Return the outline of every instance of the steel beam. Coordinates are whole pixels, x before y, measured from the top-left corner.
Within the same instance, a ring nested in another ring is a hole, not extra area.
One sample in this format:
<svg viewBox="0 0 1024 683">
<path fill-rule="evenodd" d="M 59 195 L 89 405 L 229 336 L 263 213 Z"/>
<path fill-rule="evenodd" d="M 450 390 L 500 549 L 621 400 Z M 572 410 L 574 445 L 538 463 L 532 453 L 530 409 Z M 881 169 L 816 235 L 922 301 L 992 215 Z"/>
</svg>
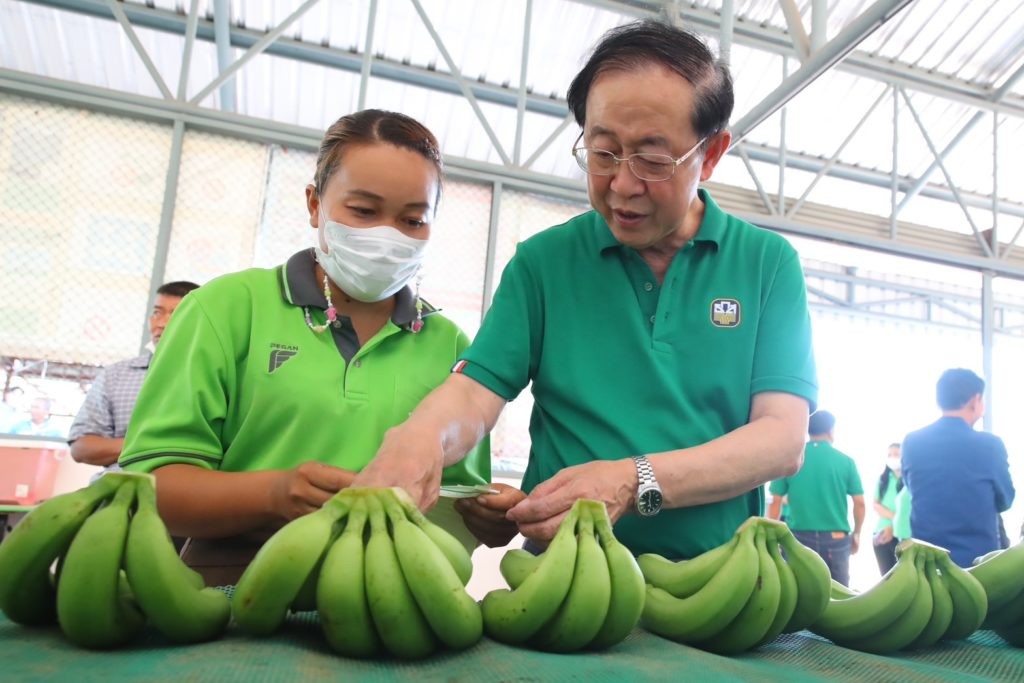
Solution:
<svg viewBox="0 0 1024 683">
<path fill-rule="evenodd" d="M 230 0 L 214 0 L 214 30 L 216 50 L 218 73 L 222 73 L 229 68 L 233 60 L 231 41 Z M 230 112 L 237 112 L 236 82 L 232 78 L 222 84 L 220 90 L 220 105 L 222 110 Z"/>
<path fill-rule="evenodd" d="M 373 53 L 373 45 L 378 6 L 378 0 L 370 0 L 368 20 L 365 43 L 365 47 L 362 59 L 360 74 L 360 83 L 357 104 L 357 108 L 361 111 L 366 108 L 366 101 L 369 81 L 374 58 Z"/>
<path fill-rule="evenodd" d="M 829 69 L 839 62 L 857 46 L 913 0 L 875 0 L 877 1 L 850 23 L 830 41 L 806 60 L 797 70 L 783 81 L 776 89 L 750 110 L 738 121 L 731 126 L 733 132 L 732 145 L 736 145 L 758 125 L 774 113 Z"/>
<path fill-rule="evenodd" d="M 156 85 L 166 99 L 172 99 L 173 95 L 134 30 L 120 3 L 115 0 L 107 0 L 107 5 L 114 17 L 121 26 L 134 49 Z"/>
<path fill-rule="evenodd" d="M 234 77 L 241 68 L 254 58 L 263 52 L 290 26 L 301 17 L 314 5 L 321 0 L 307 0 L 298 7 L 277 26 L 265 34 L 238 59 L 233 62 L 227 69 L 223 70 L 212 81 L 190 100 L 192 103 L 199 104 L 216 88 Z"/>
<path fill-rule="evenodd" d="M 792 39 L 794 51 L 799 61 L 803 62 L 807 60 L 811 52 L 810 40 L 803 24 L 800 11 L 796 4 L 795 0 L 779 0 L 788 31 Z"/>
<path fill-rule="evenodd" d="M 168 160 L 164 194 L 153 262 L 147 305 L 155 298 L 157 288 L 163 283 L 165 274 L 177 197 L 177 190 L 182 154 L 185 127 L 183 121 L 179 120 L 173 124 L 170 153 Z M 140 347 L 141 354 L 151 339 L 148 323 L 144 323 Z"/>
<path fill-rule="evenodd" d="M 199 0 L 191 0 L 186 28 L 185 43 L 183 50 L 177 93 L 177 100 L 182 101 L 187 99 L 187 89 L 194 46 L 196 28 L 198 17 L 198 4 Z"/>
</svg>

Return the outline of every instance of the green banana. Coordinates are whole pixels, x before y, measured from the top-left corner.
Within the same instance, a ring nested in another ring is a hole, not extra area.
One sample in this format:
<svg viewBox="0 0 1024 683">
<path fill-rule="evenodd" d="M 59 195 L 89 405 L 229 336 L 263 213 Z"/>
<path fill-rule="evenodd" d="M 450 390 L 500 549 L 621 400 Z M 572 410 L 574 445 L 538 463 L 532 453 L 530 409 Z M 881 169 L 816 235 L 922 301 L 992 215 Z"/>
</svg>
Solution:
<svg viewBox="0 0 1024 683">
<path fill-rule="evenodd" d="M 833 579 L 832 578 L 831 583 L 830 598 L 839 600 L 854 597 L 858 595 L 858 592 L 848 587 Z"/>
<path fill-rule="evenodd" d="M 109 480 L 105 475 L 88 487 L 51 498 L 35 507 L 0 544 L 0 608 L 11 621 L 25 625 L 41 625 L 56 621 L 56 590 L 51 578 L 50 568 L 66 551 L 79 529 L 100 502 L 110 497 L 120 479 Z"/>
<path fill-rule="evenodd" d="M 1024 590 L 1021 593 L 999 607 L 991 608 L 988 612 L 984 621 L 982 627 L 995 630 L 1009 627 L 1020 622 L 1024 622 Z"/>
<path fill-rule="evenodd" d="M 521 547 L 506 551 L 499 564 L 499 571 L 512 590 L 518 588 L 530 573 L 536 569 L 542 559 L 543 555 L 535 555 Z"/>
<path fill-rule="evenodd" d="M 720 569 L 698 592 L 686 598 L 677 598 L 661 588 L 648 584 L 646 599 L 641 621 L 647 630 L 677 642 L 689 643 L 702 641 L 719 632 L 740 613 L 753 591 L 758 577 L 759 561 L 754 527 L 744 524 L 737 532 L 740 537 L 733 552 Z"/>
<path fill-rule="evenodd" d="M 437 643 L 434 634 L 407 583 L 398 558 L 395 545 L 388 531 L 387 520 L 379 494 L 365 496 L 370 520 L 371 533 L 365 549 L 365 586 L 370 612 L 378 634 L 386 649 L 394 655 L 403 659 L 416 659 L 425 657 L 436 650 Z"/>
<path fill-rule="evenodd" d="M 231 612 L 230 601 L 225 593 L 214 588 L 197 588 L 194 582 L 194 573 L 181 560 L 158 512 L 154 486 L 151 482 L 140 482 L 137 488 L 137 509 L 129 525 L 124 560 L 128 580 L 135 597 L 143 612 L 162 634 L 177 642 L 193 643 L 211 640 L 221 635 L 227 627 Z"/>
<path fill-rule="evenodd" d="M 489 592 L 485 597 L 482 604 L 484 627 L 489 637 L 507 644 L 520 644 L 532 637 L 557 611 L 568 594 L 573 577 L 577 552 L 575 530 L 580 511 L 575 504 L 564 519 L 536 569 L 515 590 L 501 589 Z"/>
<path fill-rule="evenodd" d="M 840 600 L 830 600 L 820 618 L 808 627 L 813 632 L 838 643 L 855 642 L 876 634 L 891 624 L 908 609 L 916 594 L 921 576 L 913 561 L 905 561 L 901 558 L 891 570 L 882 577 L 881 581 L 869 590 L 853 597 Z"/>
<path fill-rule="evenodd" d="M 1004 551 L 994 551 L 979 559 L 976 564 L 965 570 L 980 582 L 985 590 L 987 597 L 988 609 L 990 613 L 999 610 L 1024 592 L 1024 543 L 1020 543 Z"/>
<path fill-rule="evenodd" d="M 342 533 L 325 554 L 316 589 L 316 605 L 327 642 L 335 651 L 345 656 L 363 658 L 375 656 L 380 650 L 381 645 L 372 618 L 366 592 L 364 535 L 367 523 L 366 501 L 361 499 L 354 501 Z"/>
<path fill-rule="evenodd" d="M 391 521 L 395 548 L 403 576 L 419 607 L 434 633 L 447 647 L 458 650 L 467 648 L 479 641 L 484 632 L 480 607 L 466 591 L 460 578 L 446 556 L 421 527 L 410 521 L 394 496 L 385 494 L 383 500 Z"/>
<path fill-rule="evenodd" d="M 392 491 L 406 513 L 407 517 L 419 527 L 443 553 L 459 577 L 464 586 L 468 583 L 472 575 L 473 567 L 471 555 L 461 541 L 442 527 L 432 522 L 420 511 L 406 491 L 399 487 L 393 487 Z"/>
<path fill-rule="evenodd" d="M 57 613 L 60 627 L 69 640 L 82 647 L 99 649 L 115 647 L 124 644 L 137 634 L 140 625 L 120 584 L 121 568 L 128 532 L 130 510 L 135 497 L 135 483 L 127 480 L 119 487 L 112 500 L 105 506 L 92 514 L 82 525 L 66 553 L 57 590 Z"/>
<path fill-rule="evenodd" d="M 766 541 L 767 549 L 776 567 L 780 584 L 780 592 L 779 605 L 774 620 L 758 645 L 770 643 L 778 637 L 789 622 L 796 607 L 798 595 L 798 587 L 793 571 L 782 556 L 779 547 L 776 534 L 769 526 Z"/>
<path fill-rule="evenodd" d="M 761 642 L 773 624 L 779 607 L 781 594 L 781 583 L 775 563 L 767 547 L 765 528 L 758 526 L 755 533 L 755 543 L 758 555 L 758 573 L 756 582 L 748 600 L 736 617 L 721 631 L 708 639 L 695 643 L 696 647 L 724 655 L 736 654 L 747 651 Z"/>
<path fill-rule="evenodd" d="M 584 648 L 599 632 L 607 616 L 611 598 L 611 582 L 607 558 L 596 537 L 591 513 L 584 500 L 576 502 L 580 510 L 577 544 L 577 554 L 571 586 L 564 601 L 555 614 L 533 637 L 530 642 L 539 649 L 556 652 L 572 652 Z"/>
<path fill-rule="evenodd" d="M 605 620 L 597 634 L 588 645 L 589 649 L 600 650 L 616 645 L 627 637 L 637 624 L 642 613 L 646 595 L 646 588 L 644 578 L 636 560 L 628 548 L 616 539 L 605 506 L 596 502 L 592 507 L 592 515 L 599 540 L 604 550 L 608 566 L 611 589 L 610 602 Z"/>
<path fill-rule="evenodd" d="M 984 554 L 984 555 L 977 557 L 972 561 L 972 565 L 976 566 L 982 563 L 986 562 L 1002 553 L 1005 550 L 1000 548 L 1001 549 L 996 549 Z"/>
<path fill-rule="evenodd" d="M 984 587 L 975 577 L 953 563 L 947 552 L 938 555 L 937 562 L 940 570 L 946 578 L 953 604 L 953 617 L 950 625 L 943 637 L 945 639 L 965 639 L 980 627 L 987 615 L 987 598 Z"/>
<path fill-rule="evenodd" d="M 925 629 L 906 649 L 917 649 L 929 647 L 937 643 L 946 631 L 951 623 L 953 612 L 953 603 L 944 577 L 938 573 L 934 556 L 928 555 L 925 561 L 925 573 L 932 595 L 933 607 L 931 616 Z"/>
<path fill-rule="evenodd" d="M 778 532 L 778 540 L 786 555 L 787 563 L 792 570 L 797 583 L 797 602 L 790 620 L 784 629 L 783 633 L 792 633 L 808 627 L 820 618 L 829 604 L 831 592 L 831 577 L 828 567 L 819 555 L 799 542 L 788 528 L 782 525 Z"/>
<path fill-rule="evenodd" d="M 885 654 L 906 648 L 914 642 L 926 629 L 933 614 L 933 596 L 932 587 L 925 573 L 925 560 L 923 554 L 915 554 L 909 558 L 906 553 L 900 561 L 912 563 L 918 574 L 917 587 L 912 600 L 906 610 L 891 623 L 865 638 L 858 640 L 849 640 L 841 639 L 836 642 L 844 647 L 877 654 Z"/>
<path fill-rule="evenodd" d="M 643 554 L 637 557 L 637 562 L 645 578 L 645 582 L 661 589 L 678 598 L 685 598 L 691 596 L 703 587 L 719 570 L 732 553 L 739 536 L 735 535 L 726 542 L 692 559 L 674 562 L 654 553 Z"/>
<path fill-rule="evenodd" d="M 332 540 L 329 541 L 324 551 L 300 588 L 289 608 L 291 612 L 300 612 L 316 610 L 317 599 L 316 592 L 323 563 L 328 550 L 332 546 L 334 539 L 332 534 Z"/>
<path fill-rule="evenodd" d="M 269 635 L 280 627 L 296 597 L 334 537 L 334 527 L 347 511 L 347 506 L 326 505 L 314 512 L 294 519 L 280 529 L 264 543 L 238 581 L 231 603 L 235 622 L 246 633 L 259 636 Z"/>
</svg>

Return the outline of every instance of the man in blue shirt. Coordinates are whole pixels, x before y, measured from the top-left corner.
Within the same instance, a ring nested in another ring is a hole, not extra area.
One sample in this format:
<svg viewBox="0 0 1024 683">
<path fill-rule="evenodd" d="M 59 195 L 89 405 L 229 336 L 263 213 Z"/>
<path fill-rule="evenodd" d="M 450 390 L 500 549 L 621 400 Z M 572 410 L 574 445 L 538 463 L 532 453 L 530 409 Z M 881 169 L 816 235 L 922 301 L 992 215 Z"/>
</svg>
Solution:
<svg viewBox="0 0 1024 683">
<path fill-rule="evenodd" d="M 902 456 L 902 476 L 913 500 L 910 523 L 914 537 L 949 549 L 954 563 L 969 568 L 974 558 L 1000 547 L 1000 513 L 1008 509 L 1016 495 L 1009 473 L 1007 452 L 1001 439 L 989 433 L 974 431 L 973 426 L 984 413 L 984 380 L 969 370 L 958 368 L 945 371 L 938 381 L 936 397 L 943 416 L 931 425 L 909 434 L 904 441 Z"/>
</svg>

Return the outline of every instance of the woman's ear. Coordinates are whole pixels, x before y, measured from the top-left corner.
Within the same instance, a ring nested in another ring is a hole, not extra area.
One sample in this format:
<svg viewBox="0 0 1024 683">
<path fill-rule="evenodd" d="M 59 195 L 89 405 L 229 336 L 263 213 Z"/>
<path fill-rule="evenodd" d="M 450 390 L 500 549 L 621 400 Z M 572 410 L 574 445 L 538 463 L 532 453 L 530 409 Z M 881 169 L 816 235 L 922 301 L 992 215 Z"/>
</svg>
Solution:
<svg viewBox="0 0 1024 683">
<path fill-rule="evenodd" d="M 309 223 L 314 228 L 319 228 L 319 212 L 320 202 L 319 197 L 313 184 L 308 184 L 305 189 L 307 209 L 309 213 Z"/>
</svg>

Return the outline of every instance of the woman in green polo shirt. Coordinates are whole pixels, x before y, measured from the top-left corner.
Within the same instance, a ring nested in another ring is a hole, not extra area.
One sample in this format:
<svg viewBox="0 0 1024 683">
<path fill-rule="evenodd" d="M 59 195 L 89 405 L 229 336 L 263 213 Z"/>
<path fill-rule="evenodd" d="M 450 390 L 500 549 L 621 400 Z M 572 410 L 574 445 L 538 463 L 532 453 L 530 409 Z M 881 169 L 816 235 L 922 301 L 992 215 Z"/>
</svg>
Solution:
<svg viewBox="0 0 1024 683">
<path fill-rule="evenodd" d="M 320 147 L 313 183 L 305 188 L 311 245 L 275 269 L 252 269 L 223 276 L 194 291 L 179 307 L 158 348 L 132 416 L 120 462 L 124 469 L 155 472 L 161 513 L 172 533 L 192 538 L 184 557 L 213 583 L 231 583 L 240 574 L 263 538 L 289 520 L 315 510 L 351 481 L 375 453 L 386 431 L 404 420 L 422 398 L 447 377 L 450 368 L 469 341 L 460 329 L 419 298 L 417 276 L 441 194 L 441 157 L 436 137 L 415 120 L 397 113 L 369 110 L 342 117 L 328 129 Z M 480 484 L 490 480 L 489 448 L 485 442 L 472 456 L 444 470 L 442 484 Z"/>
<path fill-rule="evenodd" d="M 896 564 L 895 548 L 899 540 L 894 535 L 893 523 L 896 513 L 896 504 L 897 496 L 903 487 L 900 472 L 900 453 L 901 447 L 899 443 L 889 444 L 886 465 L 875 487 L 874 502 L 874 510 L 880 516 L 873 535 L 873 547 L 880 571 L 883 576 Z"/>
</svg>

